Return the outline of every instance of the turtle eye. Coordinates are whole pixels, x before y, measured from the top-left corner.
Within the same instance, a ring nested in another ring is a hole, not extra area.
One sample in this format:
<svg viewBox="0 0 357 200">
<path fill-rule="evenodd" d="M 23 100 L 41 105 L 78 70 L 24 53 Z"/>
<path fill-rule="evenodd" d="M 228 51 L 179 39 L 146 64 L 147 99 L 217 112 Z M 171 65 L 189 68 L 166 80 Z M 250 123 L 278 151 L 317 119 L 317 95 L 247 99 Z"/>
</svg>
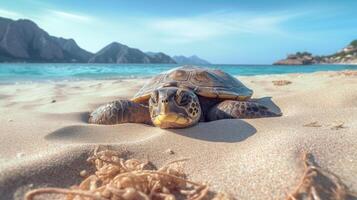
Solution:
<svg viewBox="0 0 357 200">
<path fill-rule="evenodd" d="M 177 101 L 178 105 L 183 106 L 187 105 L 190 101 L 190 99 L 189 95 L 181 92 L 178 96 L 177 94 L 176 103 Z"/>
<path fill-rule="evenodd" d="M 159 92 L 156 91 L 152 92 L 151 97 L 151 99 L 152 103 L 157 104 L 158 100 L 158 93 Z"/>
</svg>

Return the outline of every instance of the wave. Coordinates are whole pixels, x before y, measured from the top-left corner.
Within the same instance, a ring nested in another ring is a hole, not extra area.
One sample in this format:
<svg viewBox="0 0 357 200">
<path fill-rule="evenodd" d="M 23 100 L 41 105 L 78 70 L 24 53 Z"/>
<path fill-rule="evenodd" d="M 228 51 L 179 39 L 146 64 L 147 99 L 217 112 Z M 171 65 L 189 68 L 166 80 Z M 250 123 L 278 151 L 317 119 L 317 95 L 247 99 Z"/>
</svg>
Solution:
<svg viewBox="0 0 357 200">
<path fill-rule="evenodd" d="M 51 63 L 47 64 L 35 64 L 5 63 L 0 65 L 0 83 L 8 82 L 31 81 L 46 81 L 69 80 L 107 79 L 116 79 L 145 78 L 150 77 L 162 72 L 173 68 L 179 66 L 175 64 L 55 64 Z M 298 73 L 309 73 L 319 71 L 357 70 L 357 65 L 319 65 L 297 66 L 286 66 L 264 65 L 205 65 L 205 67 L 210 67 L 223 70 L 233 75 L 243 76 L 262 75 L 275 74 Z"/>
</svg>

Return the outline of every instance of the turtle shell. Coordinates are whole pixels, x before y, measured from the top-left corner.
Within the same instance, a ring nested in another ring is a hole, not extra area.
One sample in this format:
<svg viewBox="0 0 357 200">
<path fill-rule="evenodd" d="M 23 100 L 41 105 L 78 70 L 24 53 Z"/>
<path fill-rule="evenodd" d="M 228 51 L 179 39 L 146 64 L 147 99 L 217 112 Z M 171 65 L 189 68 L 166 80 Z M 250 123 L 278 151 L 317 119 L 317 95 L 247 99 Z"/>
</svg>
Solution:
<svg viewBox="0 0 357 200">
<path fill-rule="evenodd" d="M 229 99 L 238 100 L 244 100 L 249 99 L 252 95 L 253 91 L 248 88 L 242 84 L 239 80 L 232 76 L 220 70 L 203 68 L 198 67 L 194 66 L 181 66 L 168 71 L 162 73 L 154 77 L 147 82 L 133 98 L 132 100 L 136 102 L 143 102 L 147 101 L 150 97 L 151 93 L 155 90 L 164 87 L 169 87 L 171 86 L 187 88 L 192 90 L 198 95 L 209 98 Z"/>
</svg>

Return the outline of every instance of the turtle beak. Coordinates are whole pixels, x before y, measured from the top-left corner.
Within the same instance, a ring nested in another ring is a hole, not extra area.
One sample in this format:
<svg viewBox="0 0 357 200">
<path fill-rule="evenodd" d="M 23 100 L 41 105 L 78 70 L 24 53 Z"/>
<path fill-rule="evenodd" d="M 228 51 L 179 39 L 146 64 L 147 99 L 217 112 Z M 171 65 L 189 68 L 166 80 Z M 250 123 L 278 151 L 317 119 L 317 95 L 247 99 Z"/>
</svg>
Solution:
<svg viewBox="0 0 357 200">
<path fill-rule="evenodd" d="M 168 98 L 164 98 L 161 103 L 161 105 L 160 114 L 155 117 L 153 121 L 156 126 L 162 126 L 162 124 L 169 123 L 173 123 L 181 125 L 187 124 L 191 121 L 178 113 L 170 112 L 169 104 L 169 100 Z"/>
<path fill-rule="evenodd" d="M 163 125 L 161 124 L 169 123 L 173 123 L 181 125 L 189 124 L 190 120 L 184 117 L 174 113 L 170 113 L 164 114 L 165 113 L 160 113 L 159 115 L 154 118 L 153 122 L 155 126 L 157 126 L 161 127 Z"/>
</svg>

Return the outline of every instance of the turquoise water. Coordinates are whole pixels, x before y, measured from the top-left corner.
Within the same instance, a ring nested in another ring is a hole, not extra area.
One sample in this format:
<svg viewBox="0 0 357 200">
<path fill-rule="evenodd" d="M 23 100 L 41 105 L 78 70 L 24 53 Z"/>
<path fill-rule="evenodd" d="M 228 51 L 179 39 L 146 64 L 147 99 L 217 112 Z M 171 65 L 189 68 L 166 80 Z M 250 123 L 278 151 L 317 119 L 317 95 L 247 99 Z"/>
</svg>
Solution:
<svg viewBox="0 0 357 200">
<path fill-rule="evenodd" d="M 28 81 L 46 81 L 69 80 L 111 79 L 126 78 L 132 78 L 149 77 L 180 65 L 174 64 L 25 64 L 13 63 L 11 64 L 5 63 L 0 65 L 0 83 L 8 83 Z M 255 75 L 277 74 L 296 73 L 309 73 L 319 71 L 357 70 L 357 65 L 320 65 L 298 66 L 284 66 L 262 65 L 221 65 L 204 65 L 207 67 L 217 68 L 234 75 L 250 76 Z"/>
</svg>

